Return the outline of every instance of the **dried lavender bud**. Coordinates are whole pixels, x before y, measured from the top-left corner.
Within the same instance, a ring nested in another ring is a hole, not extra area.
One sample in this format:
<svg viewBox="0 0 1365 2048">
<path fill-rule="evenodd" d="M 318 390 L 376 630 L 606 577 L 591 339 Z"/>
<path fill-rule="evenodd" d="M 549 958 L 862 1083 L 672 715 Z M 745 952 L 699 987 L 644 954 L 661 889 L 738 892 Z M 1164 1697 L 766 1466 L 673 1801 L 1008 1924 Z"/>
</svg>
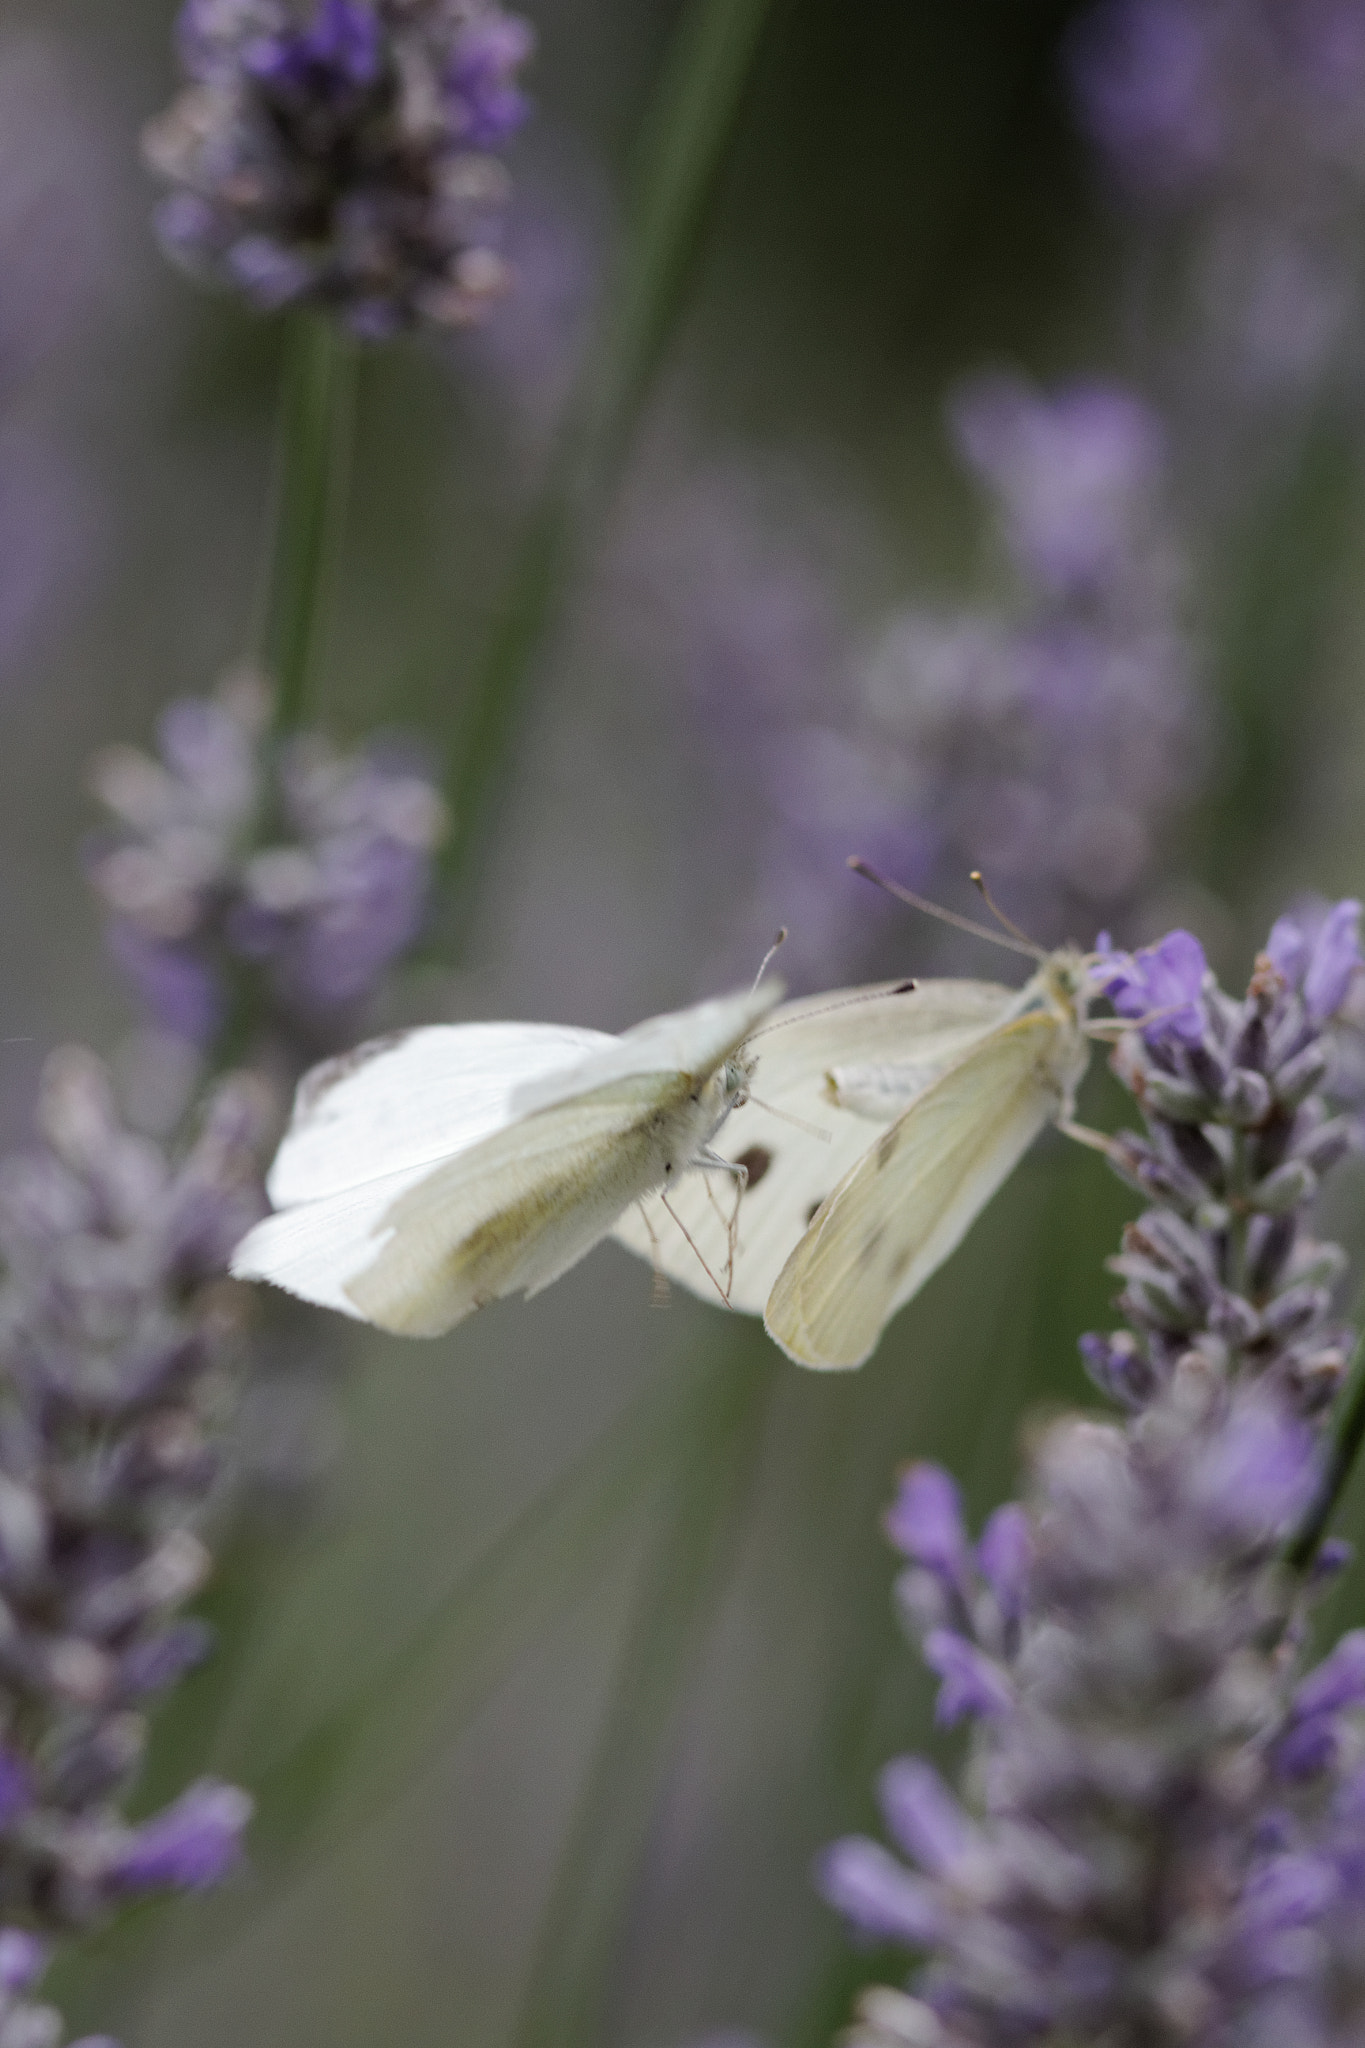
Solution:
<svg viewBox="0 0 1365 2048">
<path fill-rule="evenodd" d="M 230 677 L 213 698 L 174 703 L 160 721 L 160 760 L 127 746 L 110 749 L 95 762 L 93 784 L 118 829 L 89 859 L 91 879 L 110 912 L 110 947 L 162 1029 L 198 1044 L 208 1044 L 222 1027 L 235 989 L 247 977 L 258 991 L 266 1014 L 310 1052 L 351 1035 L 367 998 L 419 929 L 435 850 L 445 829 L 445 809 L 430 780 L 402 756 L 376 747 L 343 757 L 316 736 L 299 735 L 276 753 L 267 734 L 267 697 L 255 677 Z"/>
<path fill-rule="evenodd" d="M 507 287 L 507 271 L 495 245 L 508 179 L 495 151 L 516 131 L 528 108 L 515 80 L 535 41 L 527 24 L 488 0 L 318 0 L 305 20 L 284 0 L 188 0 L 180 19 L 179 49 L 191 85 L 146 131 L 144 149 L 150 167 L 174 188 L 156 216 L 162 247 L 189 269 L 239 288 L 264 311 L 301 303 L 326 307 L 362 336 L 378 339 L 421 323 L 447 327 L 469 323 Z"/>
<path fill-rule="evenodd" d="M 1002 1605 L 996 1516 L 973 1549 L 951 1481 L 931 1467 L 911 1468 L 886 1524 L 915 1585 L 902 1607 L 941 1683 L 939 1719 L 973 1721 L 971 1757 L 960 1798 L 920 1759 L 902 1759 L 883 1774 L 880 1800 L 896 1851 L 860 1839 L 835 1845 L 820 1865 L 824 1893 L 868 1933 L 918 1949 L 927 1958 L 911 1996 L 880 1988 L 864 1998 L 848 2042 L 859 2048 L 1027 2048 L 1027 2044 L 1143 2042 L 1149 2048 L 1346 2048 L 1365 2029 L 1365 1630 L 1350 1633 L 1314 1668 L 1304 1669 L 1306 1604 L 1342 1556 L 1302 1580 L 1279 1561 L 1322 1482 L 1322 1405 L 1312 1362 L 1335 1384 L 1349 1349 L 1330 1300 L 1343 1256 L 1310 1236 L 1307 1213 L 1318 1175 L 1285 1177 L 1298 1193 L 1272 1217 L 1253 1213 L 1258 1188 L 1292 1168 L 1328 1115 L 1311 1091 L 1287 1110 L 1275 1075 L 1322 1040 L 1360 965 L 1353 903 L 1326 920 L 1315 979 L 1308 959 L 1264 956 L 1241 1005 L 1218 991 L 1189 935 L 1175 934 L 1143 955 L 1104 958 L 1099 971 L 1134 1027 L 1115 1064 L 1143 1107 L 1149 1136 L 1129 1146 L 1128 1160 L 1181 1146 L 1217 1224 L 1200 1225 L 1184 1202 L 1151 1207 L 1124 1236 L 1126 1329 L 1082 1344 L 1090 1374 L 1130 1412 L 1123 1425 L 1079 1417 L 1054 1424 L 1037 1444 L 1026 1507 L 1010 1509 L 1011 1593 Z M 1184 1117 L 1164 1122 L 1152 1071 L 1195 1085 L 1251 1048 L 1270 1085 L 1250 1123 L 1247 1092 L 1208 1094 L 1198 1153 Z"/>
</svg>

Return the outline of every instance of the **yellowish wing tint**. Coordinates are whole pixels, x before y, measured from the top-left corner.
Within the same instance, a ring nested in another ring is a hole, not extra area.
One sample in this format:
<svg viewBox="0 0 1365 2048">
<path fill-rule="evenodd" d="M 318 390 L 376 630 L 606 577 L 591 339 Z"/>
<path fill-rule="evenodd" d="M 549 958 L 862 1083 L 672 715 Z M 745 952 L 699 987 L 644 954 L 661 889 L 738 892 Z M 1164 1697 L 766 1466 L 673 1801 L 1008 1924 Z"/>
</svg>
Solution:
<svg viewBox="0 0 1365 2048">
<path fill-rule="evenodd" d="M 690 1078 L 653 1074 L 621 1080 L 526 1119 L 464 1155 L 456 1155 L 402 1194 L 379 1220 L 375 1235 L 384 1239 L 372 1260 L 347 1282 L 345 1292 L 366 1320 L 398 1335 L 441 1335 L 475 1309 L 515 1291 L 534 1293 L 558 1277 L 604 1237 L 625 1205 L 655 1183 L 657 1163 L 671 1126 L 680 1125 L 684 1145 L 693 1110 Z"/>
<path fill-rule="evenodd" d="M 1088 1048 L 1076 1023 L 1039 1009 L 991 1032 L 927 1089 L 889 1126 L 827 1198 L 778 1275 L 764 1318 L 770 1334 L 795 1361 L 809 1366 L 832 1369 L 858 1367 L 871 1354 L 886 1323 L 946 1259 L 1045 1124 L 1057 1115 L 1084 1066 Z"/>
</svg>

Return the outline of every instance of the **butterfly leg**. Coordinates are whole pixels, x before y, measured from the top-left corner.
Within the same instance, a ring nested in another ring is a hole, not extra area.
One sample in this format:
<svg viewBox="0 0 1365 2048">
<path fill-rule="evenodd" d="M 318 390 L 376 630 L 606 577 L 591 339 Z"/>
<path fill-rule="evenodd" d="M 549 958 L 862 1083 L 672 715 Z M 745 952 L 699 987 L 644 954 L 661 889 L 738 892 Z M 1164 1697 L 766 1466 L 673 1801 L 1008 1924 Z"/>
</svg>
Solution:
<svg viewBox="0 0 1365 2048">
<path fill-rule="evenodd" d="M 696 1242 L 677 1213 L 669 1202 L 666 1193 L 661 1191 L 659 1198 L 663 1206 L 674 1222 L 697 1258 L 707 1276 L 715 1287 L 723 1303 L 730 1306 L 728 1290 L 715 1275 Z"/>
<path fill-rule="evenodd" d="M 741 1163 L 728 1160 L 704 1147 L 691 1164 L 705 1173 L 722 1171 L 731 1176 L 735 1184 L 735 1199 L 729 1218 L 721 1217 L 727 1236 L 727 1259 L 724 1295 L 728 1305 L 733 1284 L 735 1260 L 738 1248 L 738 1230 L 740 1205 L 748 1184 L 748 1168 Z M 719 1208 L 709 1178 L 706 1183 L 709 1197 L 719 1213 Z"/>
<path fill-rule="evenodd" d="M 1076 1122 L 1068 1116 L 1057 1120 L 1056 1128 L 1064 1135 L 1079 1143 L 1108 1157 L 1112 1152 L 1112 1140 L 1108 1135 Z"/>
</svg>

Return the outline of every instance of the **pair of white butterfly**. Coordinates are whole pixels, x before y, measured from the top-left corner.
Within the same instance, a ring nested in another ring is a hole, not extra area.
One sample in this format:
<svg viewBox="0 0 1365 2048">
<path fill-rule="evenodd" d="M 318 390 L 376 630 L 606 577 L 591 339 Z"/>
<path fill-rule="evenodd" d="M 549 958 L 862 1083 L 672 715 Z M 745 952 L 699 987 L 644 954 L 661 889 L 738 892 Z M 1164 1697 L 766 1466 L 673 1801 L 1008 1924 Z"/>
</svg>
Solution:
<svg viewBox="0 0 1365 2048">
<path fill-rule="evenodd" d="M 306 1075 L 266 1186 L 275 1209 L 236 1250 L 232 1270 L 403 1335 L 437 1336 L 497 1297 L 540 1291 L 609 1234 L 688 1289 L 764 1318 L 769 1334 L 798 1363 L 827 1369 L 858 1366 L 871 1354 L 887 1321 L 939 1267 L 1045 1124 L 1067 1121 L 1089 1054 L 1089 963 L 1073 948 L 1046 955 L 1022 991 L 970 979 L 887 984 L 782 1005 L 776 983 L 644 1022 L 621 1036 L 544 1024 L 472 1024 L 421 1028 L 368 1044 Z"/>
</svg>

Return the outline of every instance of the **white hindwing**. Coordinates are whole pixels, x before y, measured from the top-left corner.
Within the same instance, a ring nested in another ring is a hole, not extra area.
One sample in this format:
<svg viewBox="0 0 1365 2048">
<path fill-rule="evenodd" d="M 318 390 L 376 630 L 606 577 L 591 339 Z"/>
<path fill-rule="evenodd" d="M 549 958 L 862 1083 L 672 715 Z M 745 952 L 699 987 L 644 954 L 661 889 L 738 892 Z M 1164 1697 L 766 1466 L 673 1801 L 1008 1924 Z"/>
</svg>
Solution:
<svg viewBox="0 0 1365 2048">
<path fill-rule="evenodd" d="M 771 1292 L 764 1320 L 771 1335 L 796 1362 L 823 1368 L 853 1368 L 869 1357 L 885 1324 L 945 1260 L 1046 1123 L 1058 1115 L 1085 1066 L 1088 1047 L 1078 1022 L 1051 1009 L 1034 1009 L 989 1033 L 922 1093 L 870 1148 L 830 1195 L 787 1260 Z"/>
<path fill-rule="evenodd" d="M 713 1149 L 725 1158 L 747 1164 L 750 1182 L 740 1204 L 730 1304 L 747 1313 L 761 1314 L 774 1281 L 820 1204 L 871 1145 L 877 1130 L 892 1122 L 932 1079 L 1007 1015 L 1019 992 L 980 981 L 939 980 L 844 990 L 785 1005 L 773 1012 L 753 1045 L 755 1099 L 736 1107 Z M 618 1241 L 682 1285 L 714 1302 L 713 1274 L 724 1275 L 735 1194 L 726 1176 L 694 1173 L 668 1192 L 668 1208 L 657 1195 L 625 1211 L 613 1232 Z"/>
</svg>

